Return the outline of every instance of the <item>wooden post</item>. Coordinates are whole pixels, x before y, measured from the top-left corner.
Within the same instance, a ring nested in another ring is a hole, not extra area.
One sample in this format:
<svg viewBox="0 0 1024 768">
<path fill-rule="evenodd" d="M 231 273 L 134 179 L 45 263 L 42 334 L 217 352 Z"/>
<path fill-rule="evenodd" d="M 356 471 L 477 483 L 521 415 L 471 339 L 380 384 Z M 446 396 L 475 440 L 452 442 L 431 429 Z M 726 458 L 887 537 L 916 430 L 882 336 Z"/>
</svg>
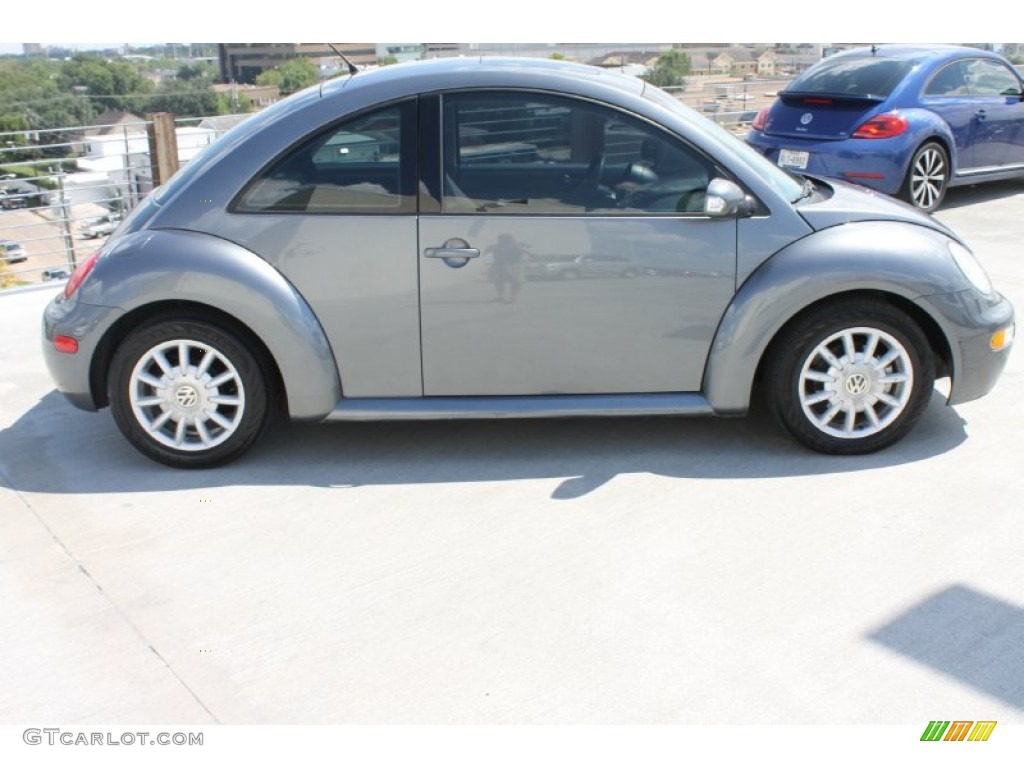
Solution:
<svg viewBox="0 0 1024 768">
<path fill-rule="evenodd" d="M 147 114 L 149 124 L 147 128 L 153 177 L 153 187 L 158 187 L 167 182 L 179 168 L 178 150 L 175 131 L 174 116 L 170 113 L 163 112 Z"/>
</svg>

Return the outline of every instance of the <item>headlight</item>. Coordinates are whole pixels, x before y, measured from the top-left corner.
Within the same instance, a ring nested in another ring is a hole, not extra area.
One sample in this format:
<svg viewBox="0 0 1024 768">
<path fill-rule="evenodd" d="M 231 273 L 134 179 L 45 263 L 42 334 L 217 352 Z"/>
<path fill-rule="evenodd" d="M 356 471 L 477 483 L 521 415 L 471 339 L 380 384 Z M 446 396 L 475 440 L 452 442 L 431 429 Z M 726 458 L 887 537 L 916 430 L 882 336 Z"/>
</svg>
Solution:
<svg viewBox="0 0 1024 768">
<path fill-rule="evenodd" d="M 984 269 L 970 250 L 959 243 L 951 240 L 948 244 L 949 251 L 960 270 L 973 286 L 986 295 L 991 295 L 995 292 L 992 282 Z"/>
</svg>

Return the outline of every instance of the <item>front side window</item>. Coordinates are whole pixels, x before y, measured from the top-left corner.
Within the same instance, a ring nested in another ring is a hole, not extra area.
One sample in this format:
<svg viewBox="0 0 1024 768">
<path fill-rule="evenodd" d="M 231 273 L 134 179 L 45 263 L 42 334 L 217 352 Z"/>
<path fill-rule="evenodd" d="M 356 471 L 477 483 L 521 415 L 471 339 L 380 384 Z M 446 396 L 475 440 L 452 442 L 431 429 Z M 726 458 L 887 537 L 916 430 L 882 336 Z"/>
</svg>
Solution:
<svg viewBox="0 0 1024 768">
<path fill-rule="evenodd" d="M 974 59 L 965 63 L 967 84 L 972 95 L 985 96 L 1019 96 L 1021 92 L 1021 85 L 1019 80 L 1003 65 L 999 62 L 985 59 Z"/>
<path fill-rule="evenodd" d="M 415 124 L 415 102 L 410 101 L 361 115 L 317 135 L 287 153 L 265 170 L 249 185 L 236 209 L 244 212 L 359 213 L 411 213 L 415 211 L 415 155 L 414 132 L 408 127 Z"/>
<path fill-rule="evenodd" d="M 705 188 L 717 173 L 712 162 L 677 138 L 633 116 L 601 105 L 551 95 L 496 92 L 444 96 L 443 213 L 631 215 L 641 213 L 701 213 Z"/>
</svg>

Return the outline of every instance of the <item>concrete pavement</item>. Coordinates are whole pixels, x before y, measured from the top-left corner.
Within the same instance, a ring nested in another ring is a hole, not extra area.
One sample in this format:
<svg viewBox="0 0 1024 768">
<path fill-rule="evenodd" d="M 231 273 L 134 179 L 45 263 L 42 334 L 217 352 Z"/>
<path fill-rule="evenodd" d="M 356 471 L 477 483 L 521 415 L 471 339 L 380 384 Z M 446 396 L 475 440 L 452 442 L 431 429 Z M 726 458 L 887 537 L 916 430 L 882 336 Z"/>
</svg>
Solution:
<svg viewBox="0 0 1024 768">
<path fill-rule="evenodd" d="M 916 432 L 886 453 L 834 459 L 805 452 L 760 414 L 744 420 L 624 419 L 478 423 L 308 425 L 277 428 L 238 463 L 213 471 L 178 472 L 146 461 L 119 436 L 109 413 L 79 413 L 53 391 L 39 352 L 39 316 L 54 288 L 0 296 L 0 648 L 0 723 L 425 723 L 924 724 L 938 716 L 1021 722 L 1024 711 L 1024 580 L 1020 404 L 1024 361 L 1018 349 L 993 394 L 951 410 L 937 393 Z M 1024 304 L 1024 181 L 953 191 L 938 217 L 963 233 L 1020 313 Z"/>
</svg>

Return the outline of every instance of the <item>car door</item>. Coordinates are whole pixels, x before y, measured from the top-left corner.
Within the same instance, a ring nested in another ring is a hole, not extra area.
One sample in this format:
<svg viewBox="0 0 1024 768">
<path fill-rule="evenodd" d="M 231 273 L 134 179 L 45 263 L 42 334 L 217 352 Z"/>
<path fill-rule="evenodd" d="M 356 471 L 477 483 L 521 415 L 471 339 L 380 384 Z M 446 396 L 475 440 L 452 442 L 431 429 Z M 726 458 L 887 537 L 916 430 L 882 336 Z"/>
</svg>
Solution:
<svg viewBox="0 0 1024 768">
<path fill-rule="evenodd" d="M 419 272 L 424 395 L 428 396 L 635 393 L 699 391 L 712 336 L 733 294 L 736 258 L 736 221 L 711 219 L 702 213 L 704 189 L 721 169 L 688 144 L 639 118 L 612 107 L 551 94 L 504 91 L 451 93 L 439 96 L 441 163 L 424 160 L 423 168 L 440 167 L 440 206 L 436 212 L 421 210 L 419 225 Z M 550 270 L 563 278 L 535 279 L 538 264 L 561 265 L 575 261 L 638 266 L 620 278 L 565 280 L 571 270 Z"/>
<path fill-rule="evenodd" d="M 260 254 L 286 276 L 310 305 L 331 344 L 345 397 L 410 397 L 422 395 L 417 269 L 417 102 L 415 98 L 366 111 L 312 132 L 252 180 L 230 216 L 213 223 L 211 230 Z"/>
<path fill-rule="evenodd" d="M 968 172 L 976 166 L 975 147 L 978 142 L 977 100 L 971 95 L 967 82 L 967 61 L 957 60 L 944 66 L 926 83 L 921 96 L 921 106 L 937 114 L 950 127 L 955 145 L 953 155 L 955 169 L 959 173 Z"/>
<path fill-rule="evenodd" d="M 986 170 L 995 170 L 1007 166 L 1024 164 L 1024 103 L 1022 99 L 1022 84 L 1017 75 L 999 61 L 979 58 L 970 61 L 967 66 L 967 81 L 974 104 L 978 135 L 975 150 L 977 165 Z"/>
</svg>

